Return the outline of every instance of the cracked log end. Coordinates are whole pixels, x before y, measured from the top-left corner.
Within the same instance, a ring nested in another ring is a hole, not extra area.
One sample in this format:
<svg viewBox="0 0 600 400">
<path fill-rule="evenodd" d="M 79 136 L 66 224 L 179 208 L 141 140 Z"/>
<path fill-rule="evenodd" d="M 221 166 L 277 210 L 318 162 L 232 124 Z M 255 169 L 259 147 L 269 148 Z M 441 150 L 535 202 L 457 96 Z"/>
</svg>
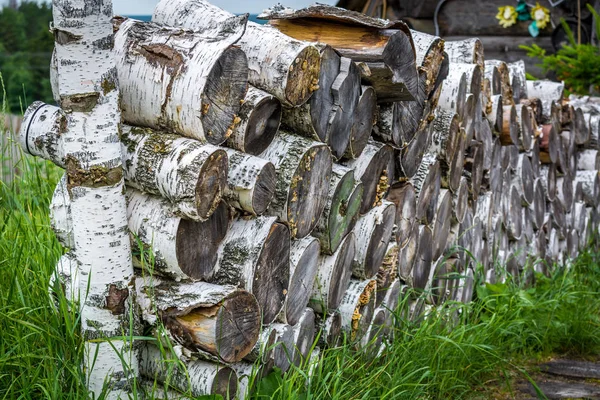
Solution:
<svg viewBox="0 0 600 400">
<path fill-rule="evenodd" d="M 238 48 L 231 47 L 224 51 L 207 76 L 207 83 L 201 95 L 202 110 L 199 110 L 207 141 L 213 144 L 221 144 L 231 135 L 235 126 L 239 120 L 237 116 L 240 110 L 241 102 L 244 98 L 248 88 L 247 61 L 246 54 Z"/>
<path fill-rule="evenodd" d="M 265 213 L 275 193 L 276 181 L 276 171 L 274 165 L 268 162 L 261 170 L 256 180 L 256 183 L 253 191 L 252 204 L 253 209 L 256 215 L 261 215 Z"/>
<path fill-rule="evenodd" d="M 304 250 L 294 269 L 294 271 L 290 279 L 288 294 L 286 301 L 285 312 L 285 320 L 292 326 L 296 325 L 302 316 L 309 301 L 316 274 L 316 270 L 318 262 L 320 247 L 318 240 L 312 239 L 310 243 Z"/>
<path fill-rule="evenodd" d="M 209 218 L 216 208 L 218 208 L 227 185 L 228 167 L 228 158 L 226 152 L 222 150 L 218 150 L 209 156 L 207 160 L 203 163 L 196 186 L 195 193 L 195 201 L 198 214 L 200 218 L 205 219 Z"/>
<path fill-rule="evenodd" d="M 248 292 L 239 290 L 235 292 L 219 304 L 209 307 L 195 309 L 188 314 L 174 318 L 170 323 L 178 324 L 184 336 L 190 340 L 193 346 L 216 354 L 225 362 L 238 362 L 251 351 L 257 342 L 260 332 L 260 308 L 254 296 Z"/>
<path fill-rule="evenodd" d="M 201 222 L 181 219 L 177 230 L 176 245 L 177 260 L 180 268 L 186 275 L 193 279 L 206 279 L 211 276 L 215 264 L 217 259 L 217 252 L 219 245 L 226 234 L 229 221 L 229 213 L 225 202 L 221 202 L 214 212 L 207 221 Z"/>
<path fill-rule="evenodd" d="M 324 145 L 315 146 L 304 154 L 291 180 L 287 203 L 287 217 L 293 238 L 302 238 L 308 235 L 313 229 L 316 226 L 326 204 L 332 166 L 333 162 L 329 148 Z"/>
<path fill-rule="evenodd" d="M 316 47 L 312 46 L 306 46 L 298 55 L 294 61 L 293 65 L 290 66 L 285 87 L 285 92 L 286 100 L 293 106 L 298 106 L 304 104 L 311 96 L 316 89 L 316 84 L 319 80 L 319 73 L 321 61 L 320 53 Z"/>
</svg>

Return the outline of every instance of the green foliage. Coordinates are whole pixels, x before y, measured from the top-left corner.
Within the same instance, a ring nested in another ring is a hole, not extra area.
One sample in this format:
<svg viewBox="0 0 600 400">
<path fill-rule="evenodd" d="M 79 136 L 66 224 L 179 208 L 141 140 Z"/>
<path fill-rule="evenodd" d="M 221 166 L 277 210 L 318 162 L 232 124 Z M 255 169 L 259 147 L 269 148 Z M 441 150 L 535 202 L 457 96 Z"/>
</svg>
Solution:
<svg viewBox="0 0 600 400">
<path fill-rule="evenodd" d="M 567 34 L 569 42 L 554 54 L 549 54 L 543 49 L 535 44 L 520 47 L 528 52 L 528 56 L 540 59 L 542 63 L 540 65 L 545 73 L 553 72 L 558 80 L 564 81 L 567 91 L 571 93 L 583 95 L 600 92 L 600 48 L 591 44 L 577 44 L 572 31 L 565 21 L 561 20 L 563 28 Z M 593 14 L 596 21 L 596 34 L 600 39 L 600 17 L 589 3 L 588 7 Z"/>
<path fill-rule="evenodd" d="M 52 104 L 53 100 L 49 78 L 49 68 L 54 42 L 53 36 L 49 30 L 49 24 L 52 19 L 51 8 L 47 3 L 39 3 L 35 1 L 23 1 L 17 10 L 5 6 L 0 12 L 0 72 L 3 76 L 9 101 L 8 108 L 12 113 L 19 113 L 29 103 L 35 100 L 40 100 Z"/>
</svg>

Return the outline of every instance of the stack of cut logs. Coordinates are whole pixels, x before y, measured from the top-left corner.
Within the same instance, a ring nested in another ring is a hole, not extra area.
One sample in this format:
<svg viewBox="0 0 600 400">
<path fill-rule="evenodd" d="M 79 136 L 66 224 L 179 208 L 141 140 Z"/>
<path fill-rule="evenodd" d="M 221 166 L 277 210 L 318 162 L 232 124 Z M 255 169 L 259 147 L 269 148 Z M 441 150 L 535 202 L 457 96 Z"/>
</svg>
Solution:
<svg viewBox="0 0 600 400">
<path fill-rule="evenodd" d="M 593 98 L 564 99 L 562 83 L 526 80 L 523 64 L 486 60 L 478 39 L 449 42 L 410 29 L 403 23 L 375 19 L 321 4 L 297 11 L 277 6 L 262 15 L 271 25 L 258 25 L 199 0 L 161 0 L 150 23 L 127 19 L 115 19 L 115 46 L 123 123 L 121 137 L 129 222 L 139 274 L 136 281 L 137 301 L 147 330 L 172 343 L 171 351 L 187 365 L 189 376 L 180 370 L 170 377 L 170 385 L 194 395 L 217 393 L 229 397 L 247 394 L 251 373 L 265 374 L 275 366 L 284 371 L 310 358 L 314 341 L 320 347 L 337 345 L 344 334 L 357 348 L 370 344 L 376 349 L 393 339 L 394 309 L 409 287 L 422 294 L 413 300 L 413 319 L 426 307 L 450 300 L 470 302 L 477 281 L 531 280 L 534 271 L 547 273 L 549 266 L 572 259 L 598 227 L 600 111 Z M 28 151 L 57 160 L 64 116 L 57 107 L 35 103 L 27 112 L 23 125 Z M 72 242 L 66 180 L 58 185 L 52 204 L 53 226 L 65 247 Z M 169 370 L 156 346 L 148 345 L 140 354 L 140 374 L 151 380 L 166 380 Z"/>
</svg>

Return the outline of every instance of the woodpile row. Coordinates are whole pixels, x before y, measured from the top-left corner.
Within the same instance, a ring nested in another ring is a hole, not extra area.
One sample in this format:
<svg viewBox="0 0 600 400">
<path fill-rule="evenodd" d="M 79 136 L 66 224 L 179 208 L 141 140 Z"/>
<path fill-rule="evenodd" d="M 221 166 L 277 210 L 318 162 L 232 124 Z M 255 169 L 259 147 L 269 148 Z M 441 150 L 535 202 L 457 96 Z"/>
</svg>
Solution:
<svg viewBox="0 0 600 400">
<path fill-rule="evenodd" d="M 344 336 L 357 347 L 372 345 L 375 351 L 393 339 L 394 309 L 408 288 L 415 288 L 411 318 L 417 318 L 425 307 L 448 301 L 470 302 L 476 283 L 534 279 L 533 271 L 546 273 L 555 262 L 562 266 L 574 257 L 598 227 L 600 113 L 594 99 L 564 99 L 562 84 L 546 81 L 526 82 L 524 64 L 486 60 L 478 39 L 450 42 L 408 29 L 404 23 L 380 20 L 329 6 L 314 6 L 298 11 L 277 7 L 263 13 L 271 26 L 258 25 L 199 0 L 161 0 L 150 23 L 116 18 L 114 39 L 123 126 L 120 133 L 129 221 L 136 268 L 136 299 L 146 331 L 172 343 L 174 354 L 186 364 L 190 376 L 177 372 L 169 384 L 195 394 L 246 395 L 252 368 L 265 375 L 275 366 L 285 371 L 309 358 L 315 338 L 319 347 L 336 346 Z M 36 102 L 27 110 L 20 136 L 24 149 L 69 169 L 78 168 L 65 154 L 68 117 L 60 108 Z M 62 245 L 73 247 L 70 182 L 64 179 L 58 185 L 51 206 L 52 224 Z M 140 352 L 140 372 L 146 379 L 167 379 L 168 371 L 156 346 L 150 344 Z M 57 267 L 68 295 L 77 275 L 67 252 Z M 85 99 L 72 108 L 86 109 Z M 166 333 L 154 327 L 164 324 Z"/>
</svg>

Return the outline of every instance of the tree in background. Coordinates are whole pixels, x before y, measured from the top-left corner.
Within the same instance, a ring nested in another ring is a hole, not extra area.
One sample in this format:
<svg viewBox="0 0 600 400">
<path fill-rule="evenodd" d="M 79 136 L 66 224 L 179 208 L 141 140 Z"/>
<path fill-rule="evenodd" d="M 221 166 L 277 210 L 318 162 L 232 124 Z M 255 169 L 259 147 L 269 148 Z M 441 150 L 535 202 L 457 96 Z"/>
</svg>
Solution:
<svg viewBox="0 0 600 400">
<path fill-rule="evenodd" d="M 40 3 L 33 1 L 23 1 L 16 9 L 6 6 L 0 12 L 0 68 L 8 101 L 8 107 L 12 113 L 21 113 L 26 104 L 35 99 L 41 100 L 47 103 L 54 103 L 51 90 L 49 76 L 49 69 L 52 51 L 54 46 L 54 39 L 49 29 L 49 24 L 52 19 L 51 6 L 47 3 Z"/>
</svg>

